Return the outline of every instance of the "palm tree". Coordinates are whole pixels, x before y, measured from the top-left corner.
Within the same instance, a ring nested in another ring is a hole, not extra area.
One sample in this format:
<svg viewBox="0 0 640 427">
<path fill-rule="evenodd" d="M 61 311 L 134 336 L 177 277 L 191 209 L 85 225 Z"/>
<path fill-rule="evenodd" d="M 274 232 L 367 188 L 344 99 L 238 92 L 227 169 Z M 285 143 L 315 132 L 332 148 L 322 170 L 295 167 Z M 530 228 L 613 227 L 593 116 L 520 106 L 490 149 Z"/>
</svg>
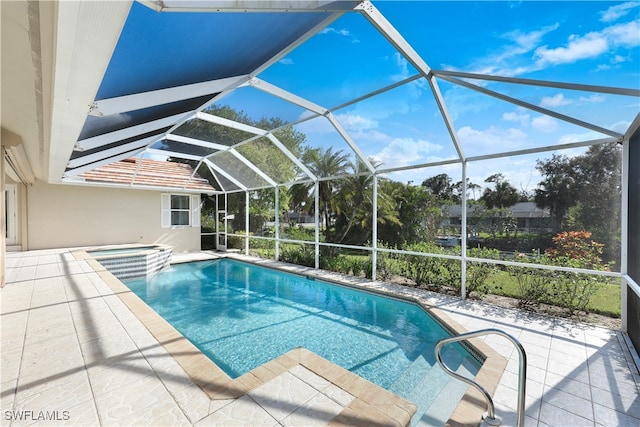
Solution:
<svg viewBox="0 0 640 427">
<path fill-rule="evenodd" d="M 499 173 L 490 176 L 484 181 L 488 183 L 495 183 L 494 189 L 486 188 L 480 199 L 484 201 L 488 208 L 491 209 L 495 207 L 500 209 L 512 206 L 518 202 L 519 196 L 516 188 L 512 186 L 509 182 L 505 180 L 503 174 Z"/>
<path fill-rule="evenodd" d="M 319 202 L 319 212 L 322 218 L 321 219 L 324 224 L 325 236 L 328 236 L 329 230 L 331 226 L 331 218 L 333 213 L 332 196 L 336 188 L 337 179 L 321 179 L 323 178 L 336 177 L 346 174 L 349 156 L 341 150 L 334 152 L 332 146 L 324 151 L 320 149 L 308 149 L 303 156 L 303 160 L 318 180 Z M 298 204 L 309 206 L 309 213 L 314 212 L 314 205 L 312 196 L 314 188 L 314 184 L 298 184 L 293 186 L 292 193 Z M 303 195 L 306 195 L 306 200 L 303 200 Z"/>
</svg>

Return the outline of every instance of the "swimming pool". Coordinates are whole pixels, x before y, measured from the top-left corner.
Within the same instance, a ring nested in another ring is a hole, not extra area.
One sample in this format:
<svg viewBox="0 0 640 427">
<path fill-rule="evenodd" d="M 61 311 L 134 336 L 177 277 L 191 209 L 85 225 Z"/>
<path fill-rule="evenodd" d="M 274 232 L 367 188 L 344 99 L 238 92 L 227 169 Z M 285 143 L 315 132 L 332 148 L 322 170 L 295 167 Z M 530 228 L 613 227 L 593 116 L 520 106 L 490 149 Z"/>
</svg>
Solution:
<svg viewBox="0 0 640 427">
<path fill-rule="evenodd" d="M 453 380 L 437 366 L 433 349 L 438 340 L 451 335 L 418 305 L 301 276 L 228 259 L 174 265 L 150 278 L 126 281 L 127 286 L 219 366 L 231 377 L 235 378 L 300 345 L 417 405 L 419 409 L 414 418 L 414 426 L 421 421 L 444 424 L 466 389 L 466 385 Z M 457 344 L 446 348 L 444 357 L 447 364 L 472 376 L 476 374 L 481 364 L 473 355 Z"/>
</svg>

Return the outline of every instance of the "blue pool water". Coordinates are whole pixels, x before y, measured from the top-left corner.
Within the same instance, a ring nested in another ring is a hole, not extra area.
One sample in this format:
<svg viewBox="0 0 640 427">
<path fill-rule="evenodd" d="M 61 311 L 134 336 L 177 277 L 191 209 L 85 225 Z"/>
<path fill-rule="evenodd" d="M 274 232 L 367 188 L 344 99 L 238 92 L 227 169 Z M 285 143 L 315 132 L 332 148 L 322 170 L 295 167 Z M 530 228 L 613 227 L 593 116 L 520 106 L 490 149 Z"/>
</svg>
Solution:
<svg viewBox="0 0 640 427">
<path fill-rule="evenodd" d="M 418 418 L 426 424 L 443 424 L 466 389 L 467 385 L 451 379 L 437 366 L 434 350 L 437 341 L 449 335 L 440 324 L 415 304 L 229 259 L 174 265 L 150 278 L 126 281 L 126 285 L 233 378 L 237 377 L 298 346 L 302 346 L 388 390 L 418 405 Z M 445 348 L 443 354 L 446 364 L 471 376 L 476 374 L 481 363 L 462 347 L 456 344 Z"/>
</svg>

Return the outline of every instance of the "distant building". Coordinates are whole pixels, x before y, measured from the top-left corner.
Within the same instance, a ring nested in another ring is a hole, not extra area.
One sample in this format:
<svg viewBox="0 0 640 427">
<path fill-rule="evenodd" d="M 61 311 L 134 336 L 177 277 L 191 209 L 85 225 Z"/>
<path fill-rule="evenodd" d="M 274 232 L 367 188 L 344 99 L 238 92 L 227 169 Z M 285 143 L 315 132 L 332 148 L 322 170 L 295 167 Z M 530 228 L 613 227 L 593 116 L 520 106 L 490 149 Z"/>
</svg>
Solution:
<svg viewBox="0 0 640 427">
<path fill-rule="evenodd" d="M 517 221 L 517 230 L 522 232 L 537 233 L 547 233 L 552 232 L 550 212 L 549 208 L 540 208 L 536 206 L 535 202 L 519 202 L 509 208 L 513 216 Z M 443 211 L 448 215 L 448 227 L 459 229 L 461 224 L 462 210 L 461 204 L 444 206 Z M 474 206 L 472 205 L 467 208 L 468 219 L 474 219 Z"/>
</svg>

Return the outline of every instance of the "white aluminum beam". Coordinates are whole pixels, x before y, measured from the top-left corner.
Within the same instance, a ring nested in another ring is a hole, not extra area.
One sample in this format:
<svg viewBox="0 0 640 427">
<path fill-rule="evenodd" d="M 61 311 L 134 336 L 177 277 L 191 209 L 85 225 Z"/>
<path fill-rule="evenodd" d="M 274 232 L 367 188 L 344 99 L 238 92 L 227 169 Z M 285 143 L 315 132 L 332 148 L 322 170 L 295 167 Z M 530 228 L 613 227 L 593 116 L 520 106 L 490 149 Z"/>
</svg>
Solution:
<svg viewBox="0 0 640 427">
<path fill-rule="evenodd" d="M 141 0 L 143 4 L 158 11 L 194 11 L 217 12 L 341 12 L 352 11 L 354 7 L 358 2 L 353 0 L 277 0 L 273 1 L 255 0 Z"/>
<path fill-rule="evenodd" d="M 435 99 L 448 132 L 460 159 L 464 162 L 465 156 L 451 117 L 448 111 L 447 107 L 436 80 L 433 76 L 429 76 L 427 79 Z"/>
<path fill-rule="evenodd" d="M 255 88 L 272 95 L 320 115 L 326 114 L 329 110 L 297 95 L 291 93 L 279 87 L 258 78 L 254 76 L 249 82 L 250 85 Z"/>
<path fill-rule="evenodd" d="M 552 151 L 596 145 L 619 141 L 619 139 L 613 138 L 605 138 L 600 139 L 553 145 L 528 149 L 517 150 L 506 152 L 493 153 L 488 155 L 484 155 L 468 157 L 467 160 L 470 161 L 487 160 L 505 157 L 524 155 Z"/>
<path fill-rule="evenodd" d="M 205 164 L 206 164 L 213 170 L 214 170 L 237 186 L 243 191 L 247 191 L 248 189 L 245 185 L 240 182 L 221 168 L 216 165 L 209 160 L 208 159 L 204 159 Z"/>
<path fill-rule="evenodd" d="M 95 101 L 90 108 L 89 115 L 98 116 L 104 116 L 136 110 L 175 102 L 221 92 L 225 90 L 230 86 L 236 86 L 245 82 L 248 76 L 236 76 L 222 79 L 145 92 Z"/>
<path fill-rule="evenodd" d="M 187 144 L 192 145 L 199 146 L 216 150 L 221 151 L 228 151 L 231 147 L 220 144 L 214 143 L 193 138 L 179 135 L 172 134 L 168 134 L 163 138 L 165 139 Z"/>
<path fill-rule="evenodd" d="M 514 104 L 566 122 L 617 138 L 622 138 L 623 135 L 617 132 L 562 114 L 553 111 L 527 102 L 516 99 L 471 83 L 454 77 L 446 76 L 441 76 L 442 79 L 450 82 L 485 94 Z"/>
<path fill-rule="evenodd" d="M 194 113 L 187 112 L 144 123 L 115 131 L 77 141 L 77 148 L 81 150 L 87 150 L 96 148 L 129 138 L 146 133 L 155 131 L 162 128 L 170 126 L 183 119 L 192 115 Z"/>
<path fill-rule="evenodd" d="M 228 151 L 236 158 L 256 173 L 269 184 L 274 187 L 276 187 L 277 183 L 267 175 L 260 169 L 254 164 L 245 157 L 239 153 L 235 150 Z"/>
<path fill-rule="evenodd" d="M 202 112 L 197 112 L 195 116 L 199 119 L 231 128 L 247 132 L 252 134 L 264 136 L 268 133 L 268 131 L 252 126 L 217 116 Z"/>
<path fill-rule="evenodd" d="M 340 135 L 354 152 L 358 158 L 366 167 L 372 174 L 376 171 L 374 167 L 369 160 L 360 149 L 359 147 L 338 121 L 333 115 L 332 113 L 327 113 L 326 117 Z"/>
<path fill-rule="evenodd" d="M 203 160 L 204 163 L 206 167 L 207 167 L 219 186 L 221 191 L 222 192 L 226 194 L 228 191 L 220 181 L 215 170 L 212 168 L 210 164 Z M 216 202 L 217 204 L 217 199 Z"/>
<path fill-rule="evenodd" d="M 75 168 L 64 173 L 63 177 L 70 177 L 75 176 L 86 171 L 94 169 L 99 167 L 105 165 L 128 158 L 137 154 L 144 150 L 143 146 L 142 148 L 136 148 L 129 152 L 122 153 L 118 155 L 99 161 L 86 165 Z"/>
<path fill-rule="evenodd" d="M 99 160 L 112 157 L 115 155 L 125 152 L 130 152 L 135 149 L 143 150 L 149 142 L 157 140 L 160 136 L 155 136 L 149 137 L 111 148 L 106 150 L 102 150 L 92 154 L 79 157 L 69 161 L 67 167 L 74 168 L 92 163 Z"/>
<path fill-rule="evenodd" d="M 549 87 L 572 90 L 584 91 L 636 97 L 640 96 L 640 90 L 636 89 L 615 87 L 595 85 L 580 84 L 550 81 L 499 76 L 455 71 L 445 70 L 431 70 L 435 76 L 448 76 L 481 80 L 502 82 L 515 84 L 530 85 L 538 87 Z"/>
<path fill-rule="evenodd" d="M 127 184 L 87 181 L 82 181 L 81 178 L 63 178 L 61 182 L 62 184 L 78 186 L 96 187 L 105 188 L 103 187 L 115 188 L 138 189 L 162 191 L 167 192 L 165 191 L 171 190 L 196 194 L 220 194 L 221 192 L 216 190 L 207 192 L 201 189 L 191 189 L 179 187 L 159 186 L 135 184 L 131 183 Z"/>
<path fill-rule="evenodd" d="M 310 177 L 314 176 L 281 142 L 268 131 L 252 126 L 244 124 L 227 119 L 202 112 L 198 112 L 196 116 L 199 120 L 200 119 L 224 126 L 247 132 L 259 136 L 263 136 L 269 138 L 274 144 L 278 148 L 304 172 Z M 256 172 L 260 173 L 259 169 L 254 166 L 250 168 Z M 244 141 L 232 147 L 234 148 L 246 142 Z M 215 155 L 217 153 L 214 153 L 209 156 Z"/>
<path fill-rule="evenodd" d="M 307 175 L 310 179 L 315 181 L 317 179 L 315 175 L 295 156 L 290 151 L 287 147 L 282 144 L 271 132 L 266 137 L 278 148 L 301 170 Z"/>
<path fill-rule="evenodd" d="M 364 1 L 355 7 L 355 10 L 361 13 L 399 52 L 420 72 L 427 78 L 431 73 L 431 69 L 415 50 L 379 11 L 370 1 Z"/>
<path fill-rule="evenodd" d="M 422 58 L 404 38 L 378 10 L 369 1 L 365 1 L 356 7 L 365 17 L 424 77 L 428 80 L 437 103 L 450 135 L 461 160 L 464 160 L 464 155 L 456 133 L 454 126 L 436 82 L 432 79 L 432 70 Z"/>
<path fill-rule="evenodd" d="M 180 152 L 169 151 L 165 150 L 150 148 L 146 148 L 145 152 L 147 153 L 161 155 L 169 157 L 178 158 L 196 161 L 200 161 L 204 158 L 201 156 L 192 155 Z"/>
</svg>

